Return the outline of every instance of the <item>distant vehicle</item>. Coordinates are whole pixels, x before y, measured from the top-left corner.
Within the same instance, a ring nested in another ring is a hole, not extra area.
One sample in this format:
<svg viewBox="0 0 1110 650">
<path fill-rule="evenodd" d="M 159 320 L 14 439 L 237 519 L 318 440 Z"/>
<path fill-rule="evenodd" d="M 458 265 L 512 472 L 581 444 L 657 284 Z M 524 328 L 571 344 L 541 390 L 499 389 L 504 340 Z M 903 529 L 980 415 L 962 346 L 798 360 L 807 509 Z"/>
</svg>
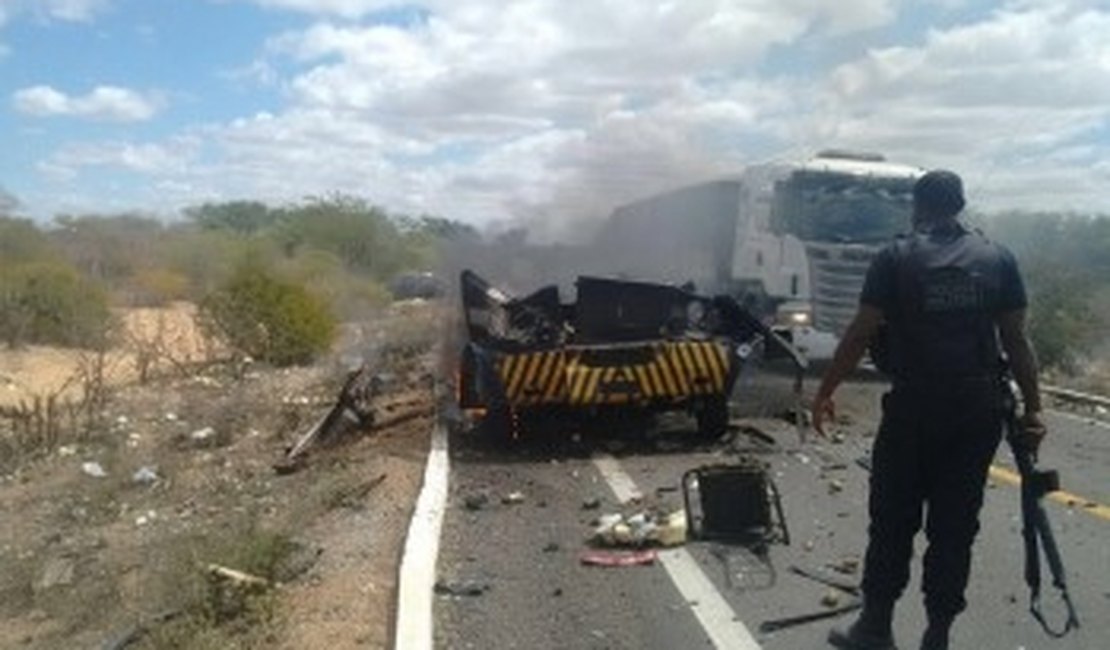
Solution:
<svg viewBox="0 0 1110 650">
<path fill-rule="evenodd" d="M 437 276 L 430 272 L 412 272 L 399 274 L 390 281 L 388 288 L 395 300 L 428 299 L 434 299 L 444 295 L 444 285 Z"/>
<path fill-rule="evenodd" d="M 507 435 L 519 435 L 525 416 L 595 414 L 604 409 L 621 411 L 622 416 L 663 411 L 685 411 L 697 417 L 698 431 L 707 436 L 723 434 L 728 424 L 728 400 L 743 365 L 762 349 L 788 355 L 801 367 L 805 361 L 785 342 L 728 296 L 706 297 L 676 286 L 581 276 L 576 283 L 577 299 L 569 304 L 561 300 L 558 287 L 552 284 L 520 299 L 508 296 L 471 271 L 461 273 L 461 293 L 467 341 L 463 349 L 458 380 L 458 400 L 463 409 L 484 409 L 487 423 Z"/>
<path fill-rule="evenodd" d="M 854 312 L 867 267 L 878 249 L 896 234 L 909 231 L 913 185 L 925 169 L 886 161 L 882 155 L 826 150 L 803 162 L 764 164 L 747 168 L 735 179 L 720 180 L 681 188 L 617 208 L 598 234 L 594 247 L 612 263 L 614 272 L 674 282 L 692 281 L 703 290 L 731 295 L 786 336 L 810 359 L 829 358 Z"/>
</svg>

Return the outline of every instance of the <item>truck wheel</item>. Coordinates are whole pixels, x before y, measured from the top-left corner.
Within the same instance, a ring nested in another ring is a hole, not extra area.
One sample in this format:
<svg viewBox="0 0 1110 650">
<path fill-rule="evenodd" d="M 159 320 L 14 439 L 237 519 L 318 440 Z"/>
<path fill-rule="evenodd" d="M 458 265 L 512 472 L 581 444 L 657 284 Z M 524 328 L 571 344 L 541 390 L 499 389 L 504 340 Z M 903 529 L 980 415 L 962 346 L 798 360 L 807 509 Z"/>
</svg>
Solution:
<svg viewBox="0 0 1110 650">
<path fill-rule="evenodd" d="M 507 442 L 513 440 L 515 435 L 515 424 L 513 416 L 509 408 L 491 408 L 484 417 L 481 423 L 482 432 L 486 440 L 496 443 Z"/>
<path fill-rule="evenodd" d="M 716 439 L 723 435 L 727 432 L 730 417 L 727 399 L 722 396 L 709 399 L 695 414 L 699 437 L 707 439 Z"/>
</svg>

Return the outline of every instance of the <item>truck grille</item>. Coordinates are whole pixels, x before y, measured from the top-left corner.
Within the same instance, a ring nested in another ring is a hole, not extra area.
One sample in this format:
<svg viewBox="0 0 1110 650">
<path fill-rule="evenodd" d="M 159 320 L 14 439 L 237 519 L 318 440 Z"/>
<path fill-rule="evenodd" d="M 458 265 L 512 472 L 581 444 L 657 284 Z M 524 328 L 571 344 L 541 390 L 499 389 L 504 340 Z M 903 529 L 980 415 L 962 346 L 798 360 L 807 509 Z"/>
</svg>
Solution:
<svg viewBox="0 0 1110 650">
<path fill-rule="evenodd" d="M 834 333 L 839 337 L 844 332 L 856 311 L 866 272 L 878 249 L 873 245 L 816 243 L 812 242 L 806 244 L 810 268 L 810 281 L 813 300 L 813 313 L 814 325 L 817 329 Z"/>
</svg>

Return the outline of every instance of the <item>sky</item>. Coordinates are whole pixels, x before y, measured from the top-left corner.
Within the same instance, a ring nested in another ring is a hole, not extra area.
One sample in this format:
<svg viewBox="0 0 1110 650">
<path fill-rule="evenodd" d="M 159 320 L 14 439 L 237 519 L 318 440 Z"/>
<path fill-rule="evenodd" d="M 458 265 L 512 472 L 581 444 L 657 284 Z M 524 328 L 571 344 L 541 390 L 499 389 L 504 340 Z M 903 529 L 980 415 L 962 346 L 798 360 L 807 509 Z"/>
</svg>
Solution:
<svg viewBox="0 0 1110 650">
<path fill-rule="evenodd" d="M 986 211 L 1012 209 L 1110 212 L 1110 0 L 667 0 L 427 0 L 404 4 L 382 0 L 0 0 L 0 210 L 46 221 L 59 214 L 142 212 L 172 219 L 182 208 L 208 201 L 255 199 L 277 204 L 337 193 L 359 196 L 401 214 L 432 214 L 482 225 L 525 221 L 548 226 L 605 215 L 614 205 L 679 185 L 733 175 L 752 163 L 803 158 L 825 148 L 881 151 L 888 159 L 929 168 L 946 167 L 963 174 L 972 206 Z"/>
</svg>

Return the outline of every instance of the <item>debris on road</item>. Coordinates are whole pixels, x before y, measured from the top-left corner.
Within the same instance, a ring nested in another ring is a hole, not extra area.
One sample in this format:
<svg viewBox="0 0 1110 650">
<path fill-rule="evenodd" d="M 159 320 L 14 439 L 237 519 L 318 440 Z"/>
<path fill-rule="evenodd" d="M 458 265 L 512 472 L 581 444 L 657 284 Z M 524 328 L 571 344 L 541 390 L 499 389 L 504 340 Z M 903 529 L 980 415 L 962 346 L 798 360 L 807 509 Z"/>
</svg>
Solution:
<svg viewBox="0 0 1110 650">
<path fill-rule="evenodd" d="M 842 492 L 844 489 L 844 482 L 839 479 L 833 479 L 828 482 L 827 487 L 829 495 L 836 494 Z"/>
<path fill-rule="evenodd" d="M 687 521 L 684 509 L 668 514 L 663 514 L 646 511 L 639 512 L 627 517 L 619 513 L 611 513 L 600 516 L 589 541 L 597 545 L 608 547 L 639 547 L 653 545 L 668 547 L 681 545 L 687 541 Z"/>
<path fill-rule="evenodd" d="M 482 596 L 491 589 L 490 584 L 474 581 L 465 581 L 451 582 L 437 581 L 434 586 L 434 593 L 442 596 L 459 597 L 473 597 Z"/>
<path fill-rule="evenodd" d="M 765 634 L 808 623 L 835 617 L 858 610 L 862 608 L 862 598 L 854 601 L 818 612 L 764 621 L 758 626 L 758 631 Z"/>
<path fill-rule="evenodd" d="M 641 566 L 654 564 L 658 557 L 658 553 L 654 550 L 634 551 L 630 552 L 593 550 L 584 552 L 580 555 L 580 561 L 583 565 L 609 567 Z"/>
<path fill-rule="evenodd" d="M 841 597 L 840 592 L 830 589 L 821 596 L 820 605 L 831 608 L 838 606 L 841 602 Z"/>
<path fill-rule="evenodd" d="M 683 498 L 690 520 L 690 538 L 706 540 L 713 539 L 760 545 L 777 541 L 789 545 L 790 539 L 778 489 L 768 472 L 767 464 L 752 456 L 740 456 L 735 463 L 706 465 L 689 470 L 682 477 Z"/>
<path fill-rule="evenodd" d="M 852 575 L 858 572 L 860 564 L 859 560 L 854 558 L 848 558 L 834 563 L 830 563 L 829 567 L 839 573 L 846 575 Z"/>
<path fill-rule="evenodd" d="M 790 569 L 792 573 L 812 580 L 831 588 L 822 595 L 820 602 L 826 609 L 815 612 L 764 621 L 758 628 L 761 633 L 769 633 L 791 627 L 834 617 L 860 609 L 863 603 L 859 586 L 819 572 L 792 565 Z"/>
<path fill-rule="evenodd" d="M 463 502 L 465 508 L 470 511 L 478 511 L 483 509 L 489 504 L 489 498 L 487 494 L 483 493 L 478 493 L 465 496 Z"/>
<path fill-rule="evenodd" d="M 81 468 L 82 472 L 87 475 L 94 478 L 104 478 L 108 476 L 107 472 L 103 468 L 98 462 L 92 461 L 82 463 Z"/>
</svg>

